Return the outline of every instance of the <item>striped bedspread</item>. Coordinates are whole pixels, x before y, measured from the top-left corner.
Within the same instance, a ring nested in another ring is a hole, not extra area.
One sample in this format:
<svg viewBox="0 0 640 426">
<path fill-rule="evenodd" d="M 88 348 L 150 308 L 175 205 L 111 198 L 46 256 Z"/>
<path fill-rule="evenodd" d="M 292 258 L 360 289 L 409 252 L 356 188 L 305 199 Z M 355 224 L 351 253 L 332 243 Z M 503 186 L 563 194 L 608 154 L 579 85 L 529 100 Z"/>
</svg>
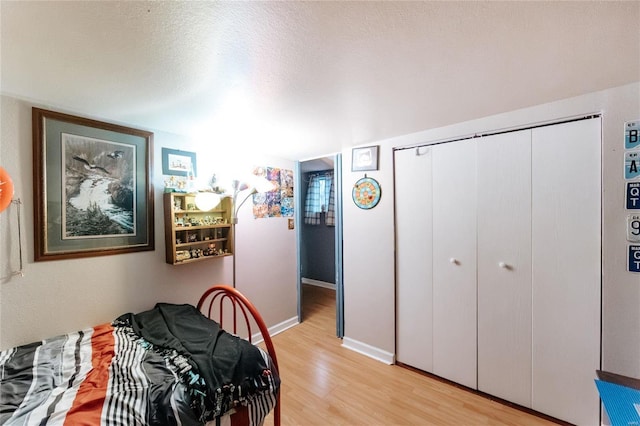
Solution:
<svg viewBox="0 0 640 426">
<path fill-rule="evenodd" d="M 224 373 L 219 377 L 241 377 L 238 383 L 230 382 L 208 386 L 189 353 L 181 353 L 173 348 L 156 345 L 134 332 L 131 325 L 118 321 L 106 324 L 0 352 L 0 425 L 200 425 L 224 414 L 234 407 L 223 403 L 227 400 L 249 406 L 251 424 L 259 424 L 273 407 L 279 386 L 279 380 L 266 353 L 253 345 L 264 365 L 255 367 L 263 373 L 252 376 L 244 370 L 238 375 L 238 363 L 232 363 L 236 372 Z M 229 342 L 237 338 L 219 330 Z M 223 339 L 218 338 L 218 346 L 222 346 Z M 221 398 L 226 392 L 229 397 Z"/>
</svg>

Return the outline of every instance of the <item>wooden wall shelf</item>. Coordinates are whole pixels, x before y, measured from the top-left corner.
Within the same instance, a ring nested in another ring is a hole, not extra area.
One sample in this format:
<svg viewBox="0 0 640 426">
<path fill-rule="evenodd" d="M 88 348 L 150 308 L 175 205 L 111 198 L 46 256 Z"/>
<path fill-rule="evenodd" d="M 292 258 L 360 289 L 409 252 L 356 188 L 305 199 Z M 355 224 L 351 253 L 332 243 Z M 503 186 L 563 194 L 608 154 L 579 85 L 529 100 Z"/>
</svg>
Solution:
<svg viewBox="0 0 640 426">
<path fill-rule="evenodd" d="M 173 192 L 164 194 L 165 236 L 166 262 L 174 265 L 190 263 L 220 258 L 231 255 L 233 232 L 231 222 L 231 200 L 227 197 L 222 199 L 218 206 L 208 211 L 198 210 L 195 203 L 196 193 L 185 193 Z"/>
</svg>

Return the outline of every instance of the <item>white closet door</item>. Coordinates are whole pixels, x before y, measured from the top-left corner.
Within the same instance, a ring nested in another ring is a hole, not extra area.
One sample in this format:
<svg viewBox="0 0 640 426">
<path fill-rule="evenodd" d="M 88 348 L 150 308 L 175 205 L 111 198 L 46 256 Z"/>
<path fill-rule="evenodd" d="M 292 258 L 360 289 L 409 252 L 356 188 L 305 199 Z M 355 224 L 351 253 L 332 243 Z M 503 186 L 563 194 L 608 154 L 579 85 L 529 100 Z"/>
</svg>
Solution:
<svg viewBox="0 0 640 426">
<path fill-rule="evenodd" d="M 599 425 L 599 399 L 593 380 L 600 363 L 601 227 L 601 130 L 599 118 L 534 129 L 532 135 L 532 253 L 533 257 L 532 328 L 532 408 L 575 424 L 584 425 Z"/>
<path fill-rule="evenodd" d="M 396 259 L 396 356 L 398 361 L 429 372 L 432 371 L 432 205 L 432 188 L 431 171 L 432 153 L 429 147 L 403 150 L 395 152 Z"/>
<path fill-rule="evenodd" d="M 531 130 L 525 130 L 478 139 L 478 388 L 482 391 L 527 407 L 531 405 Z"/>
<path fill-rule="evenodd" d="M 476 323 L 477 302 L 476 294 L 476 143 L 473 139 L 433 146 L 433 373 L 472 388 L 476 388 L 477 356 Z"/>
</svg>

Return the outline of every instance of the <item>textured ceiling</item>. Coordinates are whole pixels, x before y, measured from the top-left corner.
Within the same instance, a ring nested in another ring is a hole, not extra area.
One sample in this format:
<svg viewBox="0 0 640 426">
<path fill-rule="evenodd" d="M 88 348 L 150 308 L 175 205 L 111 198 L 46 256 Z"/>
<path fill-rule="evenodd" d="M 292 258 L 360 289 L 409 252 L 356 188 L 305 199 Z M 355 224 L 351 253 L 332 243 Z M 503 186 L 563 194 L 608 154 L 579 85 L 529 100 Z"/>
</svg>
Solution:
<svg viewBox="0 0 640 426">
<path fill-rule="evenodd" d="M 640 80 L 640 2 L 160 2 L 56 2 L 0 2 L 1 67 L 1 93 L 63 111 L 142 128 L 189 136 L 193 142 L 239 152 L 250 149 L 292 159 L 304 159 L 330 154 L 347 147 L 564 98 Z"/>
</svg>

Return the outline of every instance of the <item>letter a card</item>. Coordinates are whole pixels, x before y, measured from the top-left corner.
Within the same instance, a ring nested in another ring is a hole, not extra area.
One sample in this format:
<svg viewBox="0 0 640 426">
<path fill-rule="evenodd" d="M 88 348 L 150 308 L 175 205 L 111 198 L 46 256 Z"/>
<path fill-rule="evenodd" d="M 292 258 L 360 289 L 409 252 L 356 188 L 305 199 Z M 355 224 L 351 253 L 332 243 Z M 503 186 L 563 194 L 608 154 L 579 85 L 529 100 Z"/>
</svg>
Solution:
<svg viewBox="0 0 640 426">
<path fill-rule="evenodd" d="M 629 180 L 634 179 L 640 177 L 640 151 L 626 151 L 625 154 L 625 179 Z"/>
</svg>

